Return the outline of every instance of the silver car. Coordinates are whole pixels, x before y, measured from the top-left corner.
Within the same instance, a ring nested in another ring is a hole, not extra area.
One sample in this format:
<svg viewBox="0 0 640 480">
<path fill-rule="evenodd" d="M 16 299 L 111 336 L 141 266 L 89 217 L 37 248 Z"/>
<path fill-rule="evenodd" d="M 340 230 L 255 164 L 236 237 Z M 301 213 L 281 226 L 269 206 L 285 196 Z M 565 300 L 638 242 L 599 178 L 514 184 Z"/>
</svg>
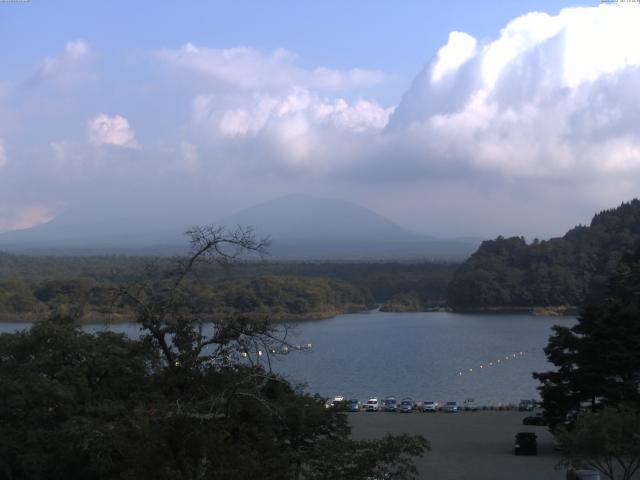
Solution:
<svg viewBox="0 0 640 480">
<path fill-rule="evenodd" d="M 459 409 L 457 402 L 453 401 L 448 401 L 444 406 L 444 411 L 448 413 L 458 413 Z"/>
<path fill-rule="evenodd" d="M 437 412 L 439 406 L 438 402 L 432 401 L 424 401 L 422 407 L 422 411 L 431 413 L 432 412 Z"/>
</svg>

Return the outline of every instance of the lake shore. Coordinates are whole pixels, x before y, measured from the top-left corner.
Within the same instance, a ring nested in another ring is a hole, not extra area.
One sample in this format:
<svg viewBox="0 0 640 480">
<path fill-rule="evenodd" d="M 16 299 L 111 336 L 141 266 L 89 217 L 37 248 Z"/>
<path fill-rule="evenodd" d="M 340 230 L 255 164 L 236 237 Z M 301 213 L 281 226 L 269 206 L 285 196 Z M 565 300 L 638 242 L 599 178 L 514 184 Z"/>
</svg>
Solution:
<svg viewBox="0 0 640 480">
<path fill-rule="evenodd" d="M 430 307 L 418 310 L 398 308 L 399 309 L 385 308 L 385 305 L 381 304 L 373 310 L 394 313 L 449 313 L 472 314 L 516 314 L 551 317 L 575 316 L 579 314 L 577 307 L 565 306 L 530 307 L 475 307 L 460 309 L 454 309 L 442 306 Z M 264 312 L 252 312 L 244 315 L 258 321 L 267 320 L 272 323 L 282 323 L 304 321 L 326 320 L 340 315 L 354 313 L 364 313 L 373 311 L 369 308 L 355 309 L 351 309 L 308 312 L 303 314 L 279 313 L 271 314 Z M 83 325 L 94 324 L 118 324 L 136 322 L 136 314 L 117 312 L 118 313 L 87 312 L 81 317 L 79 323 Z M 47 318 L 52 313 L 48 312 L 0 313 L 0 323 L 34 323 Z M 218 315 L 205 315 L 201 317 L 207 321 L 211 321 L 222 318 Z"/>
<path fill-rule="evenodd" d="M 379 438 L 387 433 L 398 434 L 421 434 L 430 441 L 432 450 L 416 461 L 420 479 L 457 480 L 469 479 L 480 480 L 558 480 L 566 478 L 564 468 L 554 469 L 562 457 L 553 447 L 553 439 L 546 427 L 525 426 L 521 423 L 527 412 L 507 411 L 479 411 L 475 412 L 461 412 L 457 414 L 416 412 L 409 414 L 379 412 L 375 413 L 362 412 L 349 414 L 349 421 L 353 429 L 352 436 L 356 439 L 368 439 Z M 538 456 L 515 456 L 513 450 L 515 433 L 529 430 L 537 434 Z"/>
<path fill-rule="evenodd" d="M 384 312 L 401 313 L 436 312 L 444 312 L 478 314 L 499 314 L 503 313 L 508 314 L 522 314 L 538 316 L 575 316 L 579 314 L 579 308 L 575 306 L 562 305 L 548 306 L 484 306 L 462 307 L 452 307 L 445 305 L 431 305 L 427 306 L 416 303 L 386 302 L 381 306 L 380 310 Z"/>
<path fill-rule="evenodd" d="M 466 313 L 477 314 L 488 313 L 499 314 L 503 313 L 508 314 L 522 314 L 547 317 L 552 316 L 575 316 L 579 314 L 579 308 L 575 306 L 560 305 L 554 306 L 496 306 L 464 307 L 451 308 L 451 311 L 457 313 Z"/>
<path fill-rule="evenodd" d="M 271 323 L 278 324 L 290 322 L 323 320 L 350 313 L 361 313 L 369 311 L 371 309 L 346 309 L 344 310 L 331 310 L 311 312 L 303 314 L 297 314 L 281 313 L 273 314 L 258 312 L 246 314 L 234 313 L 228 315 L 242 315 L 257 321 L 262 321 L 266 320 Z M 82 315 L 79 321 L 80 325 L 103 324 L 120 324 L 136 322 L 137 316 L 133 313 L 112 313 L 90 312 Z M 50 316 L 51 312 L 0 313 L 0 323 L 18 323 L 31 324 L 44 320 Z M 203 315 L 199 318 L 209 322 L 221 319 L 225 315 Z"/>
</svg>

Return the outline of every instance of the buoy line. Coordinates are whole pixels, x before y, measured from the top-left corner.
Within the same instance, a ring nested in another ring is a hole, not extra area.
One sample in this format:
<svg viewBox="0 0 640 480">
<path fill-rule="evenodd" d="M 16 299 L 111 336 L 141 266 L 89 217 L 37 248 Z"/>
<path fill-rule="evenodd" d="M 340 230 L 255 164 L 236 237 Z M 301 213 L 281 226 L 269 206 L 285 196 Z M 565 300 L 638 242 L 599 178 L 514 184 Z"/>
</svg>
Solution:
<svg viewBox="0 0 640 480">
<path fill-rule="evenodd" d="M 482 363 L 476 368 L 473 367 L 465 369 L 460 370 L 457 372 L 458 376 L 463 376 L 467 375 L 493 367 L 504 364 L 510 361 L 521 358 L 537 350 L 534 348 L 527 351 L 523 350 L 505 355 L 493 360 Z"/>
</svg>

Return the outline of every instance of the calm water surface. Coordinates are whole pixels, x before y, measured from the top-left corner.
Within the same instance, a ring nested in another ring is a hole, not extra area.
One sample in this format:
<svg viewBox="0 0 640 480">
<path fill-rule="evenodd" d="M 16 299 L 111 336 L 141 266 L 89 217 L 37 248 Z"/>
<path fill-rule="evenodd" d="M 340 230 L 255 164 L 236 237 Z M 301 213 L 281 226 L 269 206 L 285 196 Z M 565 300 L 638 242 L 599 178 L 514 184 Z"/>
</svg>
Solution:
<svg viewBox="0 0 640 480">
<path fill-rule="evenodd" d="M 557 324 L 571 326 L 576 318 L 501 314 L 405 313 L 372 312 L 342 315 L 327 320 L 293 323 L 289 332 L 292 343 L 313 343 L 313 350 L 276 356 L 272 361 L 272 368 L 294 382 L 306 382 L 308 391 L 330 397 L 336 395 L 364 399 L 369 396 L 410 396 L 417 400 L 460 401 L 471 396 L 480 404 L 514 402 L 526 398 L 537 398 L 537 382 L 532 379 L 531 372 L 550 369 L 542 350 L 551 332 L 551 326 Z M 108 327 L 135 337 L 140 330 L 136 324 L 120 324 Z M 0 331 L 6 332 L 25 328 L 24 324 L 0 323 Z M 94 331 L 106 328 L 98 325 L 89 325 L 86 329 Z"/>
</svg>

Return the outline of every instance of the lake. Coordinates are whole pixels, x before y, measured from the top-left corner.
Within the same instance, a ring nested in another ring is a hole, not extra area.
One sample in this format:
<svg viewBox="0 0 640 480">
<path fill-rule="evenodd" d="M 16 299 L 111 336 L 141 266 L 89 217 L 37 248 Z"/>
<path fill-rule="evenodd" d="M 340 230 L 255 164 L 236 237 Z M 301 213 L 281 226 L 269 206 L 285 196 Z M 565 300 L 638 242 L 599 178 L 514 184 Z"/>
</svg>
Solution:
<svg viewBox="0 0 640 480">
<path fill-rule="evenodd" d="M 534 316 L 518 314 L 461 314 L 434 312 L 424 313 L 395 313 L 373 311 L 363 313 L 342 315 L 326 320 L 291 323 L 289 333 L 292 343 L 312 343 L 312 350 L 274 356 L 272 368 L 294 382 L 306 382 L 308 391 L 330 397 L 337 395 L 365 400 L 369 396 L 410 396 L 416 400 L 459 401 L 472 397 L 480 404 L 517 402 L 521 399 L 539 397 L 531 372 L 550 370 L 543 351 L 554 324 L 569 326 L 575 323 L 575 318 Z M 135 337 L 139 332 L 137 324 L 118 324 L 108 327 Z M 25 328 L 25 324 L 0 323 L 0 332 L 6 332 Z M 101 325 L 91 325 L 84 328 L 93 331 L 105 328 Z"/>
</svg>

